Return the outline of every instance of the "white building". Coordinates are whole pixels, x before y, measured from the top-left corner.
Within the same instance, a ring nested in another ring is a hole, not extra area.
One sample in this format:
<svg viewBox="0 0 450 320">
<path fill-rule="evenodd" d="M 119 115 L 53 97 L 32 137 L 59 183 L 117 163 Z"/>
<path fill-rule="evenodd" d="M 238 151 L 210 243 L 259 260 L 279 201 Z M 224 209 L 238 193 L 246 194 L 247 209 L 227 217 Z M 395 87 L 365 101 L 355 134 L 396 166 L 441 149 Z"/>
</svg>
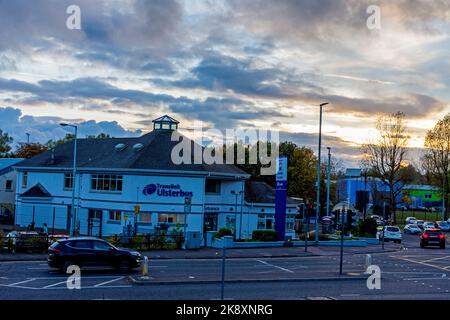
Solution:
<svg viewBox="0 0 450 320">
<path fill-rule="evenodd" d="M 5 216 L 14 213 L 15 198 L 16 180 L 16 173 L 13 169 L 13 166 L 25 159 L 19 158 L 1 158 L 0 161 L 0 215 Z"/>
<path fill-rule="evenodd" d="M 271 199 L 258 196 L 256 191 L 244 193 L 248 174 L 233 165 L 182 164 L 178 165 L 171 160 L 172 149 L 179 142 L 171 140 L 172 132 L 177 129 L 178 122 L 167 116 L 155 119 L 153 131 L 137 138 L 77 139 L 77 173 L 75 181 L 75 219 L 79 234 L 85 235 L 104 236 L 123 233 L 136 228 L 138 233 L 153 233 L 162 223 L 171 227 L 180 226 L 186 231 L 199 232 L 203 238 L 206 231 L 218 230 L 223 227 L 236 228 L 237 234 L 243 238 L 251 236 L 251 232 L 256 229 L 273 228 L 274 202 L 274 190 L 266 185 L 273 194 Z M 37 228 L 46 223 L 50 228 L 72 230 L 73 222 L 71 215 L 72 189 L 73 185 L 72 173 L 74 141 L 70 141 L 53 149 L 21 163 L 15 168 L 18 172 L 16 225 L 25 227 L 34 221 Z M 296 212 L 296 204 L 289 199 L 288 204 L 288 229 L 293 229 L 293 216 Z M 199 146 L 192 141 L 188 140 L 193 149 Z"/>
</svg>

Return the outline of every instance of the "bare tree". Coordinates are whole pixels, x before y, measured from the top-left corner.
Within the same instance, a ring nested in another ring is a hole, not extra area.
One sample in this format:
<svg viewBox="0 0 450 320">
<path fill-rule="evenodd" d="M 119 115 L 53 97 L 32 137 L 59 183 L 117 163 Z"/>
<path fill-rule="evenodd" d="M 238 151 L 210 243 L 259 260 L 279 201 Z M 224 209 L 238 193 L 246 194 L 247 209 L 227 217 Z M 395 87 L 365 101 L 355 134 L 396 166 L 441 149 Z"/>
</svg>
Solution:
<svg viewBox="0 0 450 320">
<path fill-rule="evenodd" d="M 407 133 L 407 129 L 405 123 L 405 114 L 398 112 L 393 114 L 385 116 L 379 116 L 376 123 L 376 128 L 378 132 L 378 137 L 376 141 L 363 145 L 363 151 L 365 155 L 363 163 L 368 169 L 372 171 L 375 177 L 380 179 L 388 188 L 389 196 L 389 204 L 392 211 L 392 220 L 396 223 L 396 198 L 401 192 L 407 181 L 404 174 L 407 163 L 405 159 L 409 137 Z"/>
<path fill-rule="evenodd" d="M 425 140 L 425 147 L 426 149 L 425 154 L 422 159 L 422 164 L 432 183 L 436 185 L 441 191 L 444 202 L 444 218 L 447 219 L 448 215 L 449 182 L 450 152 L 450 114 L 447 114 L 445 117 L 437 122 L 434 128 L 428 131 Z"/>
</svg>

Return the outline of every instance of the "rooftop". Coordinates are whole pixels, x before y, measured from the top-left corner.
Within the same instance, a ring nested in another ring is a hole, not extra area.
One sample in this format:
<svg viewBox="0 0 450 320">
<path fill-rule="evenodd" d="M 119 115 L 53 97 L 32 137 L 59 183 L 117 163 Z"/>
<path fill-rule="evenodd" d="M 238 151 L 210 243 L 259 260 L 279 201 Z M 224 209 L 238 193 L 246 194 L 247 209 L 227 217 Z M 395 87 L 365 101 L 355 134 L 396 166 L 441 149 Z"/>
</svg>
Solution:
<svg viewBox="0 0 450 320">
<path fill-rule="evenodd" d="M 172 141 L 173 130 L 163 129 L 155 129 L 139 137 L 95 139 L 90 138 L 82 139 L 77 139 L 77 168 L 81 169 L 86 168 L 93 169 L 97 168 L 104 169 L 129 169 L 152 170 L 171 170 L 225 174 L 248 176 L 244 171 L 233 165 L 223 164 L 195 164 L 194 159 L 195 150 L 203 150 L 204 148 L 186 137 L 178 133 L 180 140 Z M 67 169 L 73 167 L 73 157 L 74 141 L 72 140 L 43 153 L 22 162 L 18 167 L 35 168 L 63 168 Z M 181 140 L 190 152 L 190 163 L 175 164 L 172 160 L 172 150 Z M 177 121 L 170 117 L 172 121 Z M 163 117 L 162 121 L 167 120 Z"/>
</svg>

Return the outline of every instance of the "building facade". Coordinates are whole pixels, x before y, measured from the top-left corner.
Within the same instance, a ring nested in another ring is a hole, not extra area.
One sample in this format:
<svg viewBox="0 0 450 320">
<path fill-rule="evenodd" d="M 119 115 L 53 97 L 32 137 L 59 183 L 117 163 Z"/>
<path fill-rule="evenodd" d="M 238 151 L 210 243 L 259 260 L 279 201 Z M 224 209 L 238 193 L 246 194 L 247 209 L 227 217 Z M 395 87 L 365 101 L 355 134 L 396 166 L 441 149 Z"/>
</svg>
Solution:
<svg viewBox="0 0 450 320">
<path fill-rule="evenodd" d="M 19 163 L 25 159 L 17 158 L 2 158 L 0 161 L 0 216 L 5 218 L 10 216 L 14 213 L 15 203 L 16 177 L 17 173 L 13 170 L 13 166 Z"/>
<path fill-rule="evenodd" d="M 201 147 L 177 132 L 178 121 L 166 116 L 154 120 L 154 130 L 138 138 L 77 139 L 77 173 L 74 180 L 72 174 L 74 142 L 70 141 L 47 152 L 25 161 L 16 167 L 18 178 L 16 192 L 17 212 L 15 224 L 23 228 L 33 222 L 37 228 L 45 223 L 51 228 L 70 231 L 75 227 L 79 235 L 104 236 L 134 233 L 154 233 L 164 225 L 170 228 L 180 228 L 186 232 L 197 232 L 203 237 L 207 231 L 216 231 L 223 227 L 235 229 L 238 238 L 250 238 L 253 230 L 263 227 L 259 220 L 262 213 L 274 216 L 274 203 L 250 202 L 246 192 L 249 175 L 233 165 L 205 164 L 195 164 L 195 159 L 190 163 L 174 164 L 172 152 L 180 140 L 173 141 L 172 136 L 174 132 L 189 145 L 193 156 L 195 148 Z M 72 215 L 72 188 L 75 188 L 74 215 Z M 287 210 L 296 211 L 296 204 L 291 203 Z M 272 228 L 273 224 L 268 223 L 263 226 Z"/>
</svg>

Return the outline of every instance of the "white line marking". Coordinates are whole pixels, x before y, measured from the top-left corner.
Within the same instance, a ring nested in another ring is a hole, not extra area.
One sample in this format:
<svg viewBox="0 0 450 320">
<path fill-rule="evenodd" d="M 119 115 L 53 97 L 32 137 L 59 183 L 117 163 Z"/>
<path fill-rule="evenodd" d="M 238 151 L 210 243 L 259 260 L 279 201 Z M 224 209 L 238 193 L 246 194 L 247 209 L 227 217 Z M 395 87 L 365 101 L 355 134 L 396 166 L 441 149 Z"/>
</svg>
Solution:
<svg viewBox="0 0 450 320">
<path fill-rule="evenodd" d="M 442 270 L 447 271 L 447 269 L 442 267 L 437 266 L 432 264 L 425 263 L 423 262 L 410 259 L 404 258 L 406 257 L 401 258 L 401 257 L 392 256 L 390 257 L 394 258 L 407 261 L 414 263 L 415 263 L 431 267 Z"/>
<path fill-rule="evenodd" d="M 42 287 L 42 289 L 45 289 L 60 285 L 61 284 L 67 283 L 67 279 L 66 281 L 63 281 L 52 284 Z M 81 280 L 81 277 L 80 278 Z"/>
<path fill-rule="evenodd" d="M 294 271 L 278 266 L 271 264 L 265 261 L 256 259 L 256 261 L 257 261 L 266 265 L 271 266 L 290 273 L 294 273 Z"/>
<path fill-rule="evenodd" d="M 18 282 L 11 284 L 7 285 L 10 286 L 14 286 L 16 285 L 25 283 L 30 282 L 35 280 L 37 279 L 34 278 L 30 279 Z"/>
<path fill-rule="evenodd" d="M 441 257 L 425 260 L 421 262 L 429 262 L 437 260 L 445 259 L 450 258 L 449 256 L 443 256 L 445 257 Z"/>
<path fill-rule="evenodd" d="M 112 280 L 100 283 L 101 284 L 94 285 L 94 287 L 99 287 L 103 285 L 111 283 L 117 281 L 121 280 L 125 278 L 124 276 L 114 279 L 112 279 Z"/>
</svg>

